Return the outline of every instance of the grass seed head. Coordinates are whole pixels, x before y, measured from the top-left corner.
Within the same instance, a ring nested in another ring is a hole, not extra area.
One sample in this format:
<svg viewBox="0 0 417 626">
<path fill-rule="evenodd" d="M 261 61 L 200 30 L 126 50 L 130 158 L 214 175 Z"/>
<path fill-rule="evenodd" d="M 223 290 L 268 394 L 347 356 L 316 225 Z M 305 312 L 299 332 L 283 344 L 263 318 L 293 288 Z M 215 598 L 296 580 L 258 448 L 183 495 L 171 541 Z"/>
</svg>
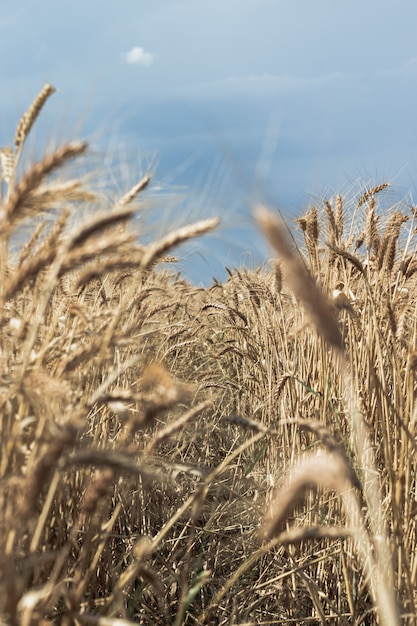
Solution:
<svg viewBox="0 0 417 626">
<path fill-rule="evenodd" d="M 47 83 L 36 97 L 29 108 L 21 118 L 18 124 L 15 135 L 15 144 L 16 148 L 20 148 L 25 141 L 28 135 L 40 113 L 47 100 L 56 90 L 51 84 Z"/>
</svg>

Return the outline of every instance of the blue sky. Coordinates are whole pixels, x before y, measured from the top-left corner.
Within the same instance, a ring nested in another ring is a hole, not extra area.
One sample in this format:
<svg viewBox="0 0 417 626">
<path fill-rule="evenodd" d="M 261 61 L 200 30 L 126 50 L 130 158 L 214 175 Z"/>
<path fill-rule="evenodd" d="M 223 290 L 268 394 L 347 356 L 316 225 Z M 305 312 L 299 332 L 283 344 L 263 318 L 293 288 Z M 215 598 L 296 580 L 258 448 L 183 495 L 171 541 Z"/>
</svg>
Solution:
<svg viewBox="0 0 417 626">
<path fill-rule="evenodd" d="M 103 150 L 122 151 L 131 170 L 127 176 L 133 184 L 141 153 L 146 163 L 157 152 L 157 182 L 164 194 L 177 195 L 177 222 L 221 212 L 225 225 L 220 234 L 200 248 L 206 258 L 214 248 L 219 264 L 236 264 L 261 252 L 249 216 L 251 202 L 263 198 L 289 216 L 299 213 L 316 197 L 347 190 L 353 181 L 393 181 L 400 196 L 415 192 L 417 161 L 417 46 L 415 42 L 416 0 L 213 0 L 117 0 L 36 0 L 3 3 L 0 32 L 0 144 L 11 143 L 14 123 L 46 81 L 59 89 L 45 110 L 39 133 L 47 139 L 52 135 L 92 134 Z M 204 261 L 207 273 L 216 271 Z"/>
</svg>

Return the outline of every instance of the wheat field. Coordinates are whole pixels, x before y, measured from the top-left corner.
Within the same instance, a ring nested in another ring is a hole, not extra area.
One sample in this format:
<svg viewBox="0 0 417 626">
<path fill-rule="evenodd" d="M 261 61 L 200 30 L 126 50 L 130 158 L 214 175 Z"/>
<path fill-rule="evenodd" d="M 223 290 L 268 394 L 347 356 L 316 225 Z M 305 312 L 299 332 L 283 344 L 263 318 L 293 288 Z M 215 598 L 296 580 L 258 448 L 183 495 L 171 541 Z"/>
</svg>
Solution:
<svg viewBox="0 0 417 626">
<path fill-rule="evenodd" d="M 289 230 L 272 209 L 254 206 L 255 221 L 271 247 L 271 262 L 255 270 L 228 270 L 228 279 L 205 288 L 195 287 L 176 271 L 173 255 L 184 242 L 214 230 L 220 221 L 215 218 L 199 220 L 144 245 L 133 219 L 153 181 L 148 173 L 107 210 L 100 196 L 74 168 L 88 157 L 88 143 L 73 140 L 30 164 L 23 159 L 26 139 L 54 88 L 47 84 L 17 124 L 14 147 L 1 149 L 0 310 L 1 413 L 0 462 L 0 622 L 2 626 L 63 625 L 126 626 L 130 624 L 180 625 L 229 624 L 381 625 L 417 624 L 416 453 L 417 287 L 416 208 L 391 201 L 387 183 L 326 199 L 297 219 L 296 230 Z"/>
</svg>

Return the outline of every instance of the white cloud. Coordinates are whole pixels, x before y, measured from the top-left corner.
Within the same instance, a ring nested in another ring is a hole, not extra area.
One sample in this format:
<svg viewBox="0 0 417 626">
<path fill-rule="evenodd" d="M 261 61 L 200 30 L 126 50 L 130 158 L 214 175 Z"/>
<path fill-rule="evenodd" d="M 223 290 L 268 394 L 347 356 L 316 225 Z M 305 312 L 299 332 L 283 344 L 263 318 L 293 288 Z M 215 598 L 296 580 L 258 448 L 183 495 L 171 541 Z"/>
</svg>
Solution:
<svg viewBox="0 0 417 626">
<path fill-rule="evenodd" d="M 148 67 L 153 63 L 154 57 L 152 53 L 146 51 L 141 47 L 133 47 L 130 51 L 122 55 L 128 64 L 137 64 Z"/>
</svg>

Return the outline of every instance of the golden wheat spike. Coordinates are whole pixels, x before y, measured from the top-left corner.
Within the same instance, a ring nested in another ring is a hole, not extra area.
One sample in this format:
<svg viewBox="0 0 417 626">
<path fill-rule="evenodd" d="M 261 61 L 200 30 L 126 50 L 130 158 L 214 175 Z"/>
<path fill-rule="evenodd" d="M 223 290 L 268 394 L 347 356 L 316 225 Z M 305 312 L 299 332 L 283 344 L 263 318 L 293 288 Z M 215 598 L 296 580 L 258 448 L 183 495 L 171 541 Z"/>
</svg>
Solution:
<svg viewBox="0 0 417 626">
<path fill-rule="evenodd" d="M 329 239 L 332 243 L 339 239 L 338 231 L 336 223 L 336 219 L 334 210 L 332 206 L 328 200 L 325 200 L 324 204 L 327 216 L 328 222 L 328 229 Z"/>
<path fill-rule="evenodd" d="M 303 303 L 318 331 L 328 343 L 339 351 L 343 351 L 343 341 L 337 318 L 332 304 L 319 288 L 299 255 L 292 250 L 284 231 L 284 226 L 273 213 L 262 206 L 256 208 L 255 217 L 266 238 L 281 258 L 285 266 L 287 279 L 295 294 Z"/>
<path fill-rule="evenodd" d="M 317 207 L 313 206 L 310 211 L 306 215 L 306 233 L 309 245 L 312 246 L 317 246 L 319 237 L 319 229 Z"/>
<path fill-rule="evenodd" d="M 19 216 L 29 197 L 45 178 L 53 171 L 62 166 L 71 159 L 81 155 L 87 150 L 88 145 L 84 142 L 72 142 L 60 148 L 50 155 L 45 156 L 42 160 L 34 164 L 30 170 L 25 174 L 17 185 L 11 192 L 5 206 L 5 211 L 11 222 L 15 222 Z"/>
<path fill-rule="evenodd" d="M 275 290 L 277 294 L 280 294 L 282 290 L 282 285 L 283 281 L 281 264 L 277 260 L 274 265 L 274 280 Z"/>
<path fill-rule="evenodd" d="M 57 90 L 50 84 L 48 82 L 39 93 L 34 100 L 27 111 L 23 115 L 19 121 L 16 131 L 14 140 L 16 148 L 20 148 L 22 146 L 48 98 Z"/>
<path fill-rule="evenodd" d="M 199 221 L 195 223 L 177 229 L 146 248 L 144 254 L 141 264 L 143 270 L 147 269 L 169 250 L 186 241 L 194 237 L 202 235 L 211 231 L 218 226 L 220 222 L 219 218 L 215 217 Z"/>
<path fill-rule="evenodd" d="M 390 183 L 383 183 L 381 184 L 376 186 L 366 191 L 362 194 L 358 200 L 357 204 L 357 208 L 359 208 L 364 204 L 365 204 L 367 200 L 371 198 L 385 189 L 390 186 Z"/>
<path fill-rule="evenodd" d="M 137 183 L 125 194 L 120 198 L 116 205 L 116 208 L 121 208 L 126 206 L 131 203 L 133 199 L 145 189 L 149 184 L 151 180 L 151 176 L 149 174 L 145 174 L 138 183 Z"/>
<path fill-rule="evenodd" d="M 330 242 L 326 242 L 327 247 L 335 254 L 347 260 L 362 273 L 364 273 L 364 268 L 362 263 L 359 258 L 343 248 L 339 247 L 335 245 Z"/>
<path fill-rule="evenodd" d="M 296 465 L 291 468 L 289 484 L 281 488 L 276 497 L 275 502 L 261 529 L 261 535 L 267 539 L 277 536 L 284 528 L 286 522 L 291 513 L 301 501 L 308 487 L 332 489 L 342 495 L 352 487 L 350 467 L 340 455 L 326 453 L 321 455 L 308 454 Z"/>
</svg>

